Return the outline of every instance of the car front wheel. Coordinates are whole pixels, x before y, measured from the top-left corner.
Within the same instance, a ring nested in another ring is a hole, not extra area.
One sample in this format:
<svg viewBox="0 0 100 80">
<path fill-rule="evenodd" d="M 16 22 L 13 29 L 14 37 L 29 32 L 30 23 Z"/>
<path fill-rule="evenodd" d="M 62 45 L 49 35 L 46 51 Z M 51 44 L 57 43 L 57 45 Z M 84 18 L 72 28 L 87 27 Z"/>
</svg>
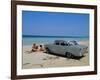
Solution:
<svg viewBox="0 0 100 80">
<path fill-rule="evenodd" d="M 50 52 L 49 48 L 46 48 L 46 52 L 49 53 L 50 53 Z"/>
<path fill-rule="evenodd" d="M 68 52 L 65 53 L 67 54 L 65 54 L 67 58 L 71 58 L 72 56 L 72 54 Z"/>
</svg>

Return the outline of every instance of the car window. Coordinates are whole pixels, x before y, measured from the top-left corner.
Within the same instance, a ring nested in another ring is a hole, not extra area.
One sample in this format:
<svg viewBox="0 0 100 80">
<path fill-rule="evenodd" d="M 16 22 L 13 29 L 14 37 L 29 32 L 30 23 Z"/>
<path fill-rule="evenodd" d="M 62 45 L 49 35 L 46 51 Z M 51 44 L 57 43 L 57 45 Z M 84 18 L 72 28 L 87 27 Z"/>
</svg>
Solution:
<svg viewBox="0 0 100 80">
<path fill-rule="evenodd" d="M 61 43 L 62 47 L 63 46 L 67 45 L 65 43 Z"/>
<path fill-rule="evenodd" d="M 68 46 L 68 43 L 66 43 L 66 46 Z"/>
<path fill-rule="evenodd" d="M 74 45 L 78 45 L 79 44 L 75 41 L 70 41 L 70 43 Z"/>
<path fill-rule="evenodd" d="M 59 43 L 56 43 L 56 45 L 59 45 Z"/>
<path fill-rule="evenodd" d="M 72 46 L 74 44 L 68 43 L 68 46 Z"/>
</svg>

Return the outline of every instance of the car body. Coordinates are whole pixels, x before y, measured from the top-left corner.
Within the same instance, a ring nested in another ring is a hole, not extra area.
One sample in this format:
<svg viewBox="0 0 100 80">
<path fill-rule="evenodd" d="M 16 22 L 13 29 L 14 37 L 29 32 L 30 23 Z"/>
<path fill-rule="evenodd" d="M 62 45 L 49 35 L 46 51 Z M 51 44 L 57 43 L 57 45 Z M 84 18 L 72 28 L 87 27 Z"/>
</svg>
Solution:
<svg viewBox="0 0 100 80">
<path fill-rule="evenodd" d="M 59 40 L 55 40 L 53 44 L 46 44 L 45 47 L 47 52 L 53 53 L 61 55 L 66 55 L 64 56 L 71 58 L 69 57 L 75 56 L 79 56 L 77 57 L 83 56 L 83 55 L 87 49 L 89 47 L 83 46 L 85 45 L 80 45 L 75 41 L 69 41 Z"/>
</svg>

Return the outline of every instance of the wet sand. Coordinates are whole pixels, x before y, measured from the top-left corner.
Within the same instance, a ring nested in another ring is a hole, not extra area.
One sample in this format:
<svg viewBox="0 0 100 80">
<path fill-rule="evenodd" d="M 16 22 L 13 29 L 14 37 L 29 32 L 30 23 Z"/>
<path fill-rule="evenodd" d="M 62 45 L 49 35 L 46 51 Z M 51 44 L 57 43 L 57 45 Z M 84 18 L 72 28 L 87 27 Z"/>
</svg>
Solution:
<svg viewBox="0 0 100 80">
<path fill-rule="evenodd" d="M 56 55 L 45 53 L 41 51 L 42 52 L 34 52 L 30 53 L 31 48 L 31 44 L 30 46 L 23 46 L 23 62 L 22 66 L 23 64 L 23 69 L 27 69 L 38 68 L 42 68 L 57 67 L 61 67 L 76 66 L 85 66 L 89 65 L 89 55 L 88 51 L 85 53 L 83 57 L 79 58 L 75 58 L 71 59 L 64 57 Z M 84 45 L 88 46 L 89 44 L 89 42 L 87 41 L 81 41 L 78 43 Z"/>
</svg>

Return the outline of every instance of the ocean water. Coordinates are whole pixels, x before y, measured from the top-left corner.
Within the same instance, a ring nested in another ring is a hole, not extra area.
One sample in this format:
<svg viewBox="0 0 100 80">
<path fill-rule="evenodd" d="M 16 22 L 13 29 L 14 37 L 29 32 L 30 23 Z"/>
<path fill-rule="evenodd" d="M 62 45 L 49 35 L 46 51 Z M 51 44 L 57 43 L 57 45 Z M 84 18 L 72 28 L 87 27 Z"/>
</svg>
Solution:
<svg viewBox="0 0 100 80">
<path fill-rule="evenodd" d="M 73 40 L 78 41 L 86 41 L 90 39 L 87 37 L 76 37 L 78 38 L 73 37 L 69 38 L 65 37 L 64 38 L 58 37 L 30 37 L 26 36 L 28 37 L 22 37 L 22 41 L 23 45 L 32 45 L 34 43 L 39 44 L 43 44 L 52 43 L 56 40 L 62 40 L 69 41 Z"/>
</svg>

